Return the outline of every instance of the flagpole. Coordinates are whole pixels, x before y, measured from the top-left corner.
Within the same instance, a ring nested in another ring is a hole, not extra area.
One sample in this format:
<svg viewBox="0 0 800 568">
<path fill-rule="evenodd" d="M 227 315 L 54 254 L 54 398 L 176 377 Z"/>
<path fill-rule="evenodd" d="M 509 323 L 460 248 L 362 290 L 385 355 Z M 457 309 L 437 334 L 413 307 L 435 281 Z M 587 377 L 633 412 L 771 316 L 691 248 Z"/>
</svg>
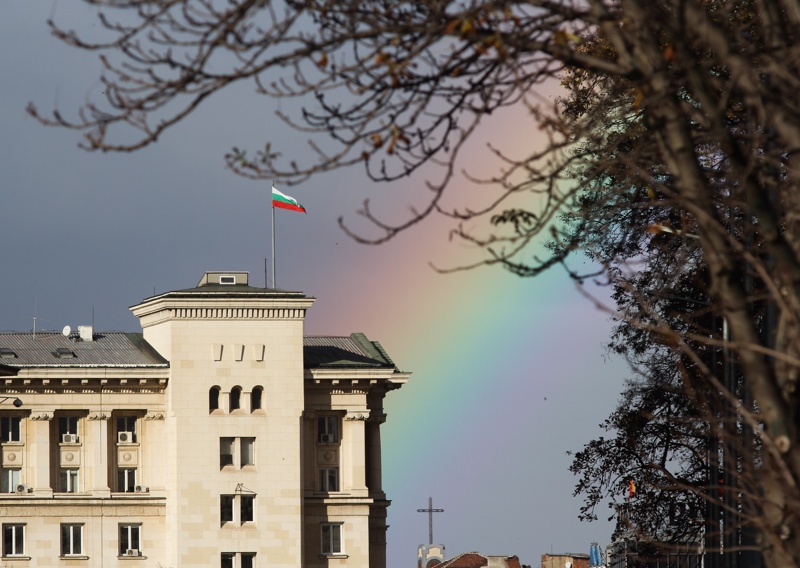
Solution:
<svg viewBox="0 0 800 568">
<path fill-rule="evenodd" d="M 270 200 L 272 213 L 272 277 L 273 289 L 276 289 L 275 257 L 275 209 L 271 192 L 270 196 Z M 272 186 L 274 189 L 274 180 Z"/>
</svg>

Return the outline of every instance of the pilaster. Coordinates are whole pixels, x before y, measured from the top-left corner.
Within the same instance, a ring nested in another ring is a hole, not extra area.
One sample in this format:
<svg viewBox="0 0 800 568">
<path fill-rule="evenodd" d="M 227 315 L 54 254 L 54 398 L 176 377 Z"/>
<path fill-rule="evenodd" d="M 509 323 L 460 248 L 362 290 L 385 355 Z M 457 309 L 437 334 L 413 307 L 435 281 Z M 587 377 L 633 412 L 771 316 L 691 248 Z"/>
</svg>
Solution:
<svg viewBox="0 0 800 568">
<path fill-rule="evenodd" d="M 108 436 L 110 412 L 95 410 L 90 410 L 87 419 L 86 429 L 88 434 L 85 453 L 86 459 L 82 466 L 85 470 L 92 495 L 99 497 L 110 497 L 110 488 L 108 476 L 109 470 L 109 436 Z"/>
<path fill-rule="evenodd" d="M 50 462 L 51 422 L 54 416 L 54 410 L 35 411 L 30 415 L 26 443 L 29 450 L 25 477 L 21 481 L 32 487 L 36 496 L 41 497 L 52 497 L 53 489 L 50 474 L 51 470 Z"/>
<path fill-rule="evenodd" d="M 346 468 L 346 479 L 351 495 L 355 497 L 368 497 L 368 490 L 366 484 L 365 465 L 365 426 L 368 415 L 366 411 L 348 411 L 344 419 L 342 440 L 343 464 Z"/>
</svg>

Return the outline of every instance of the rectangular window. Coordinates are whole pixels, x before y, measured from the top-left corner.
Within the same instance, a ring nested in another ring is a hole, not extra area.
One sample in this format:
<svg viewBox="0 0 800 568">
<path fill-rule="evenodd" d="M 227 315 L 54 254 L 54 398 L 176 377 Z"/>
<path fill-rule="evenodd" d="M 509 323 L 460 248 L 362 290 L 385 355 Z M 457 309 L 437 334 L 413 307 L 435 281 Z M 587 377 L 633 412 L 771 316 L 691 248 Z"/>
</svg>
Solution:
<svg viewBox="0 0 800 568">
<path fill-rule="evenodd" d="M 0 472 L 0 492 L 5 493 L 15 493 L 18 485 L 20 485 L 20 469 L 9 469 L 3 468 Z"/>
<path fill-rule="evenodd" d="M 220 470 L 238 463 L 238 469 L 255 465 L 255 438 L 220 437 Z"/>
<path fill-rule="evenodd" d="M 339 491 L 338 468 L 334 467 L 330 468 L 320 468 L 320 491 L 329 492 Z"/>
<path fill-rule="evenodd" d="M 82 555 L 82 539 L 83 525 L 79 524 L 61 524 L 61 556 L 75 556 Z"/>
<path fill-rule="evenodd" d="M 321 524 L 321 554 L 342 554 L 343 550 L 342 545 L 342 524 Z"/>
<path fill-rule="evenodd" d="M 59 488 L 60 492 L 69 493 L 74 493 L 78 492 L 78 476 L 79 470 L 71 468 L 62 468 L 60 471 Z"/>
<path fill-rule="evenodd" d="M 24 544 L 25 538 L 25 524 L 2 524 L 3 538 L 3 547 L 2 554 L 4 557 L 15 556 L 21 556 L 25 554 L 25 548 Z"/>
<path fill-rule="evenodd" d="M 137 421 L 137 416 L 119 416 L 116 421 L 117 431 L 117 439 L 118 443 L 132 443 L 137 441 L 137 435 L 136 431 Z"/>
<path fill-rule="evenodd" d="M 21 428 L 21 417 L 17 416 L 3 416 L 0 420 L 0 442 L 20 442 L 21 438 L 20 434 Z"/>
<path fill-rule="evenodd" d="M 240 438 L 240 467 L 251 466 L 255 466 L 255 438 Z"/>
<path fill-rule="evenodd" d="M 227 466 L 232 466 L 234 463 L 234 443 L 235 439 L 230 437 L 222 437 L 220 440 L 220 467 L 221 469 Z"/>
<path fill-rule="evenodd" d="M 135 492 L 136 483 L 136 476 L 137 470 L 134 468 L 118 468 L 117 489 L 118 492 Z"/>
<path fill-rule="evenodd" d="M 338 416 L 329 415 L 327 416 L 318 416 L 318 443 L 338 443 L 339 438 L 338 435 Z"/>
<path fill-rule="evenodd" d="M 240 520 L 241 524 L 254 521 L 254 505 L 255 495 L 240 495 Z"/>
<path fill-rule="evenodd" d="M 141 539 L 140 537 L 141 525 L 137 524 L 121 524 L 119 527 L 119 556 L 141 556 Z"/>
<path fill-rule="evenodd" d="M 239 557 L 238 568 L 255 568 L 255 559 L 256 553 L 250 552 L 235 553 L 231 552 L 223 552 L 221 555 L 221 562 L 220 564 L 221 568 L 234 568 L 237 566 L 236 561 L 237 554 Z"/>
<path fill-rule="evenodd" d="M 80 438 L 78 433 L 79 425 L 79 416 L 60 416 L 58 419 L 58 442 L 62 443 L 71 444 L 80 443 Z"/>
<path fill-rule="evenodd" d="M 234 495 L 220 495 L 220 520 L 221 524 L 232 523 L 234 518 Z"/>
</svg>

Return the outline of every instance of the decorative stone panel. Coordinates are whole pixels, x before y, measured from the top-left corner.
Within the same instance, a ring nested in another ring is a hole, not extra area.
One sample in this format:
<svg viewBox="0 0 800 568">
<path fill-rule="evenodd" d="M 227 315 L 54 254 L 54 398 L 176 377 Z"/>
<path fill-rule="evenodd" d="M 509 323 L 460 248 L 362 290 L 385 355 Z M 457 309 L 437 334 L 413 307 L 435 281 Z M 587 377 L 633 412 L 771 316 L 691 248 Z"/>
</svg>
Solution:
<svg viewBox="0 0 800 568">
<path fill-rule="evenodd" d="M 60 449 L 60 466 L 64 468 L 76 468 L 81 466 L 81 447 L 78 445 L 62 445 Z"/>
<path fill-rule="evenodd" d="M 122 468 L 131 467 L 138 467 L 138 446 L 118 446 L 117 465 Z"/>
<path fill-rule="evenodd" d="M 339 464 L 339 453 L 338 448 L 327 448 L 318 450 L 318 465 L 322 466 L 329 465 L 334 465 L 334 466 Z"/>
<path fill-rule="evenodd" d="M 14 446 L 4 446 L 2 452 L 2 466 L 9 468 L 21 468 L 24 464 L 24 445 L 16 445 Z"/>
</svg>

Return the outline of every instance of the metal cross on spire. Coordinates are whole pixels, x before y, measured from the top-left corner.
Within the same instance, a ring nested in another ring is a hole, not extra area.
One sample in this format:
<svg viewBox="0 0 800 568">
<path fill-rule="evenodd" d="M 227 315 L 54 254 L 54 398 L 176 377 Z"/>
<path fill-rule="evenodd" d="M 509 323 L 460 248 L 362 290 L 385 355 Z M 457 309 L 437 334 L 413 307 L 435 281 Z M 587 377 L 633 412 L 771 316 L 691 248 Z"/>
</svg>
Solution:
<svg viewBox="0 0 800 568">
<path fill-rule="evenodd" d="M 432 505 L 432 497 L 429 497 L 427 509 L 417 509 L 417 512 L 427 512 L 429 517 L 429 544 L 432 545 L 433 543 L 433 513 L 444 512 L 444 509 L 434 509 Z"/>
</svg>

